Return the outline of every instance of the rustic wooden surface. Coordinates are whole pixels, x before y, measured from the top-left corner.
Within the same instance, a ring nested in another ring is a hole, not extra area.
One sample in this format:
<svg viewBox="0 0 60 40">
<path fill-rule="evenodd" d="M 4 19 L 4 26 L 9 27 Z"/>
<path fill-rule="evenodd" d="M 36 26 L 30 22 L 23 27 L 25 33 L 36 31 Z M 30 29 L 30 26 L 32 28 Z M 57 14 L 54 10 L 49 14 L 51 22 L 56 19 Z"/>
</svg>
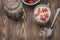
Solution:
<svg viewBox="0 0 60 40">
<path fill-rule="evenodd" d="M 54 33 L 53 37 L 48 39 L 49 38 L 41 37 L 39 36 L 40 28 L 41 30 L 40 26 L 38 26 L 34 23 L 33 18 L 33 10 L 35 6 L 41 3 L 46 3 L 44 4 L 49 3 L 50 3 L 50 7 L 52 12 L 51 14 L 51 18 L 49 23 L 50 24 L 46 26 L 50 26 L 51 23 L 53 19 L 56 12 L 56 10 L 59 6 L 60 8 L 59 4 L 60 6 L 60 0 L 44 0 L 44 2 L 40 2 L 34 6 L 28 6 L 24 4 L 23 5 L 23 6 L 25 10 L 26 14 L 25 19 L 23 15 L 22 19 L 18 20 L 20 21 L 15 21 L 9 18 L 4 14 L 6 12 L 3 12 L 1 5 L 0 8 L 0 40 L 60 40 L 60 14 L 59 14 L 57 19 L 54 25 Z"/>
</svg>

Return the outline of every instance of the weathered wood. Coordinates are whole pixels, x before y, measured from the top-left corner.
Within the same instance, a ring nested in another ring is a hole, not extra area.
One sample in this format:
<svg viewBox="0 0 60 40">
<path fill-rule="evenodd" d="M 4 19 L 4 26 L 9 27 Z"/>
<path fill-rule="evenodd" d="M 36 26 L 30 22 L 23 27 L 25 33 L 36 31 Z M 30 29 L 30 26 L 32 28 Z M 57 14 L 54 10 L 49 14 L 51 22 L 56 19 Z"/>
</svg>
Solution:
<svg viewBox="0 0 60 40">
<path fill-rule="evenodd" d="M 0 9 L 0 15 L 1 13 L 0 18 L 0 40 L 60 40 L 60 14 L 58 17 L 54 25 L 54 33 L 53 37 L 49 39 L 44 37 L 40 37 L 39 32 L 40 34 L 41 27 L 35 24 L 33 18 L 33 11 L 36 5 L 37 5 L 43 2 L 39 2 L 39 3 L 33 6 L 30 6 L 23 4 L 24 9 L 26 13 L 26 14 L 23 15 L 22 18 L 18 18 L 21 19 L 19 21 L 15 21 L 7 17 L 4 13 L 2 9 Z M 52 12 L 51 14 L 51 18 L 49 22 L 49 24 L 45 24 L 49 27 L 52 22 L 53 19 L 56 12 L 56 10 L 59 6 L 60 8 L 59 4 L 60 6 L 60 0 L 47 0 L 49 1 L 45 0 L 44 1 L 43 3 L 48 4 L 46 3 L 50 3 L 50 7 Z"/>
</svg>

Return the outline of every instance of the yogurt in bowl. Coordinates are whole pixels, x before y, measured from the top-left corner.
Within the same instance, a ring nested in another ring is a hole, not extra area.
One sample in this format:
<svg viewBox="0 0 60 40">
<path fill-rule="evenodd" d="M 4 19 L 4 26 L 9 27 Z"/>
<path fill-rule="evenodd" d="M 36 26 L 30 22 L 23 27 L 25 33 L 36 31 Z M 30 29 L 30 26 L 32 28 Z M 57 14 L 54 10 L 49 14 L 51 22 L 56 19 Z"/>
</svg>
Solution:
<svg viewBox="0 0 60 40">
<path fill-rule="evenodd" d="M 34 18 L 37 22 L 41 23 L 45 23 L 49 21 L 51 15 L 51 11 L 49 7 L 50 6 L 48 6 L 44 4 L 39 4 L 41 5 L 36 6 L 34 10 Z"/>
</svg>

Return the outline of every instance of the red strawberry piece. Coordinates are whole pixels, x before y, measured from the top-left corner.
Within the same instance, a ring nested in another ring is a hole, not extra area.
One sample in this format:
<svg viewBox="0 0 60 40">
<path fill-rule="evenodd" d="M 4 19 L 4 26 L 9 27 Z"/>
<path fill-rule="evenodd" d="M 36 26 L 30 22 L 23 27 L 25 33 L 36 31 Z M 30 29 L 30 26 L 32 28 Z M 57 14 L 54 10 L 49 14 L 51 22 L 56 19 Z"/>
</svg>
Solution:
<svg viewBox="0 0 60 40">
<path fill-rule="evenodd" d="M 34 2 L 33 0 L 28 0 L 28 4 L 29 2 L 30 4 Z"/>
<path fill-rule="evenodd" d="M 39 16 L 39 13 L 36 13 L 35 15 L 36 17 Z"/>
<path fill-rule="evenodd" d="M 40 8 L 38 8 L 38 13 L 35 14 L 36 17 L 39 16 L 40 12 Z"/>
<path fill-rule="evenodd" d="M 43 7 L 42 10 L 43 14 L 45 10 L 44 9 Z"/>
<path fill-rule="evenodd" d="M 42 8 L 42 12 L 45 13 L 43 12 L 48 12 L 48 9 L 46 8 Z"/>
<path fill-rule="evenodd" d="M 45 21 L 47 19 L 45 17 L 41 17 L 41 20 Z"/>
<path fill-rule="evenodd" d="M 40 8 L 38 8 L 38 14 L 40 12 Z"/>
<path fill-rule="evenodd" d="M 49 9 L 45 8 L 45 12 L 48 12 L 48 10 Z"/>
</svg>

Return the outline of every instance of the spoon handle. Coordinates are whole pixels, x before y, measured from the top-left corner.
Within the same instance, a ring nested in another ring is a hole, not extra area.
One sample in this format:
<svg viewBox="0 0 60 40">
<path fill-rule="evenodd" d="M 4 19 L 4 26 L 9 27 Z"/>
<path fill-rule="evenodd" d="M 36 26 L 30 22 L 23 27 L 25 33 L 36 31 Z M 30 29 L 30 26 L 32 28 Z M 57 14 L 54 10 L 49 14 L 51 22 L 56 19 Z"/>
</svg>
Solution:
<svg viewBox="0 0 60 40">
<path fill-rule="evenodd" d="M 58 8 L 55 15 L 51 25 L 51 28 L 53 28 L 54 23 L 60 11 L 60 8 Z"/>
</svg>

